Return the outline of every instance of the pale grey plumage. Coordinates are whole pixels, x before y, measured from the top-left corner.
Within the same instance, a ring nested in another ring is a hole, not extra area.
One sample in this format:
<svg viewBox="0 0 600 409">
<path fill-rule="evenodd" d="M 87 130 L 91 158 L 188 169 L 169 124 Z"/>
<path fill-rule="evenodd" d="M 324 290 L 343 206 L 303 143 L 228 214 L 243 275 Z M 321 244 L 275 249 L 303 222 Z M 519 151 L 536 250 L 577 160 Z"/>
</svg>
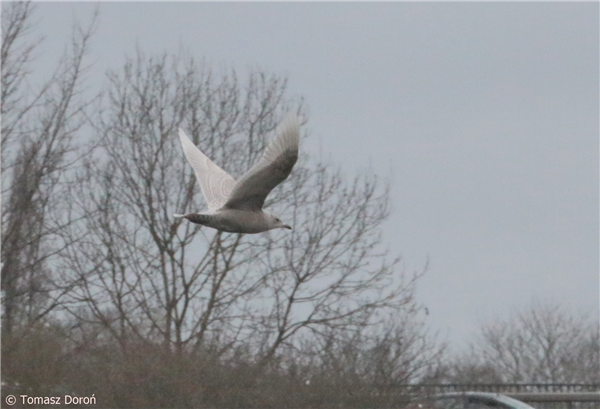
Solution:
<svg viewBox="0 0 600 409">
<path fill-rule="evenodd" d="M 227 200 L 236 183 L 232 177 L 215 164 L 197 148 L 181 128 L 179 128 L 179 135 L 185 156 L 187 160 L 194 170 L 195 175 L 200 185 L 208 207 L 209 212 L 214 211 L 223 206 Z"/>
<path fill-rule="evenodd" d="M 186 158 L 193 168 L 208 206 L 208 212 L 182 215 L 176 213 L 175 217 L 184 217 L 193 222 L 224 231 L 242 233 L 257 233 L 275 228 L 292 228 L 282 223 L 276 216 L 262 210 L 266 198 L 272 189 L 287 178 L 298 158 L 299 136 L 299 123 L 296 115 L 290 112 L 278 127 L 276 133 L 276 138 L 270 142 L 259 161 L 236 182 L 233 178 L 215 164 L 194 145 L 182 129 L 179 129 L 179 135 Z"/>
</svg>

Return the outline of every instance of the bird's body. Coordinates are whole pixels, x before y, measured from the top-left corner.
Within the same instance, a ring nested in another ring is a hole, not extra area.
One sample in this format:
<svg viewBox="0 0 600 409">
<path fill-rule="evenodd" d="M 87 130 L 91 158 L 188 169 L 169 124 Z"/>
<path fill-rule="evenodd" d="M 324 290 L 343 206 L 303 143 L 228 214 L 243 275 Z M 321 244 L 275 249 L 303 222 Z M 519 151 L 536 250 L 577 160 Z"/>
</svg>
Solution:
<svg viewBox="0 0 600 409">
<path fill-rule="evenodd" d="M 292 229 L 275 216 L 262 210 L 265 199 L 272 189 L 288 177 L 298 157 L 299 135 L 299 125 L 297 117 L 290 113 L 278 128 L 276 138 L 269 143 L 261 159 L 237 182 L 202 153 L 191 141 L 182 129 L 178 130 L 185 156 L 193 168 L 208 206 L 208 211 L 200 213 L 176 214 L 175 217 L 183 217 L 194 223 L 217 229 L 221 231 L 236 233 L 258 233 L 277 228 Z"/>
<path fill-rule="evenodd" d="M 217 229 L 221 231 L 233 233 L 247 233 L 251 234 L 266 231 L 265 227 L 270 226 L 270 220 L 273 216 L 266 212 L 262 211 L 243 210 L 222 208 L 213 213 L 194 213 L 183 215 L 175 215 L 186 218 L 194 223 Z"/>
</svg>

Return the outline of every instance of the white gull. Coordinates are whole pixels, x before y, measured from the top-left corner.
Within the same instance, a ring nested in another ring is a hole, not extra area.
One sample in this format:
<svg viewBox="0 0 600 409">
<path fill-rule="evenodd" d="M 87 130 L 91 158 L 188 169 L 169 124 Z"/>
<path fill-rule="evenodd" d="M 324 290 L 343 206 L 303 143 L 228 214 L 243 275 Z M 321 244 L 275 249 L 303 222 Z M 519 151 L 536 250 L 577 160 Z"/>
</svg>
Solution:
<svg viewBox="0 0 600 409">
<path fill-rule="evenodd" d="M 175 214 L 174 217 L 183 217 L 194 223 L 217 229 L 221 231 L 236 233 L 258 233 L 277 228 L 293 229 L 288 225 L 284 224 L 277 216 L 262 210 L 264 202 L 270 191 L 287 178 L 298 158 L 299 138 L 299 122 L 296 114 L 290 113 L 277 128 L 275 137 L 266 148 L 261 159 L 236 182 L 233 178 L 213 162 L 197 148 L 180 127 L 179 134 L 185 156 L 193 169 L 209 209 L 201 213 Z"/>
</svg>

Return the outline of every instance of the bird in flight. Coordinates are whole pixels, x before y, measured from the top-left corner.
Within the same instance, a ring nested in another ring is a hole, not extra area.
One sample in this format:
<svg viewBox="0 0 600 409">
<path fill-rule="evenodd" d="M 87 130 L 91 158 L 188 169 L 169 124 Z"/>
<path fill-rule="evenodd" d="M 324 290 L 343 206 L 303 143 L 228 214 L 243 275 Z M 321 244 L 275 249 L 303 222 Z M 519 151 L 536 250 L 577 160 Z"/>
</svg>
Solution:
<svg viewBox="0 0 600 409">
<path fill-rule="evenodd" d="M 258 233 L 278 228 L 292 229 L 292 227 L 283 223 L 278 217 L 262 209 L 265 199 L 274 188 L 288 177 L 298 158 L 299 140 L 299 121 L 295 113 L 289 113 L 277 128 L 275 137 L 267 146 L 262 156 L 237 182 L 228 174 L 213 162 L 197 148 L 181 128 L 179 128 L 179 135 L 185 156 L 193 169 L 208 207 L 207 211 L 201 213 L 175 214 L 174 217 L 183 217 L 194 223 L 232 233 Z"/>
</svg>

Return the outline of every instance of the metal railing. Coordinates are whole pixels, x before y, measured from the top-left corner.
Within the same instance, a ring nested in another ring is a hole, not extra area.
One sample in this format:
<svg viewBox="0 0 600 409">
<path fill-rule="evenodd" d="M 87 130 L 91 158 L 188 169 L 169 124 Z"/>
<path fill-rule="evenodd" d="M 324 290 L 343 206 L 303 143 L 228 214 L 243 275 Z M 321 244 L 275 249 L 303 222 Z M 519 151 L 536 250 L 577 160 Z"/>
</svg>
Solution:
<svg viewBox="0 0 600 409">
<path fill-rule="evenodd" d="M 569 393 L 592 392 L 600 392 L 600 384 L 566 383 L 513 383 L 485 384 L 473 383 L 471 384 L 430 384 L 408 385 L 394 385 L 398 390 L 407 389 L 416 391 L 421 390 L 424 392 L 433 393 L 472 391 L 500 393 L 504 394 L 517 393 Z"/>
<path fill-rule="evenodd" d="M 499 393 L 527 403 L 538 409 L 600 409 L 600 384 L 567 384 L 529 383 L 527 384 L 435 384 L 413 385 L 397 385 L 399 394 L 402 390 L 418 395 L 427 395 L 452 392 L 467 392 L 465 391 Z"/>
</svg>

